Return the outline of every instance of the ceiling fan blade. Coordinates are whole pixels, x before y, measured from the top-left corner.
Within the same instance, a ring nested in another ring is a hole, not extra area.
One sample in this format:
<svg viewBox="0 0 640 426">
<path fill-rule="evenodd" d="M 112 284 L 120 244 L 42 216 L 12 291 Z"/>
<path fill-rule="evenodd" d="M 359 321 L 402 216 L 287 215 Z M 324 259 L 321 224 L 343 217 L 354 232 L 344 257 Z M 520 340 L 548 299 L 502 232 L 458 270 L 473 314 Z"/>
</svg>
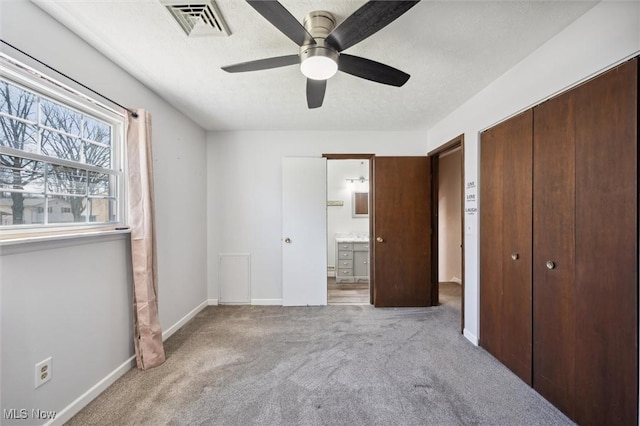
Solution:
<svg viewBox="0 0 640 426">
<path fill-rule="evenodd" d="M 357 10 L 333 30 L 326 39 L 326 42 L 335 48 L 339 51 L 345 50 L 365 39 L 386 26 L 395 20 L 420 1 L 369 1 Z"/>
<path fill-rule="evenodd" d="M 400 87 L 406 83 L 410 77 L 410 75 L 390 66 L 374 61 L 360 57 L 346 54 L 340 54 L 338 65 L 339 70 L 355 76 L 379 83 Z"/>
<path fill-rule="evenodd" d="M 308 109 L 319 108 L 322 105 L 326 89 L 327 80 L 319 80 L 307 79 L 307 84 L 306 89 Z"/>
<path fill-rule="evenodd" d="M 299 63 L 299 56 L 297 55 L 289 55 L 245 62 L 222 67 L 221 69 L 227 72 L 233 73 L 240 72 L 254 71 L 282 67 L 297 64 Z"/>
<path fill-rule="evenodd" d="M 272 24 L 293 41 L 300 46 L 312 44 L 316 44 L 315 40 L 298 20 L 285 8 L 277 0 L 246 0 L 252 7 Z"/>
</svg>

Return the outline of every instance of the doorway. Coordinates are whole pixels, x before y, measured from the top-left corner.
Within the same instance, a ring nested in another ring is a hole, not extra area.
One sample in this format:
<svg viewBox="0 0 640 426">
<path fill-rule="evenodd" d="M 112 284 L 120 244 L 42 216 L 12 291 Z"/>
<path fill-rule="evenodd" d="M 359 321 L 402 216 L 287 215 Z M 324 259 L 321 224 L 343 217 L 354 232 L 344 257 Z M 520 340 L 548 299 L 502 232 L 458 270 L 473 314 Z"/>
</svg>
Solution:
<svg viewBox="0 0 640 426">
<path fill-rule="evenodd" d="M 371 262 L 370 249 L 370 161 L 366 158 L 345 158 L 343 159 L 328 159 L 327 165 L 327 304 L 332 305 L 370 305 Z"/>
<path fill-rule="evenodd" d="M 432 260 L 434 271 L 432 279 L 435 284 L 434 296 L 439 304 L 446 304 L 460 310 L 461 323 L 460 330 L 464 329 L 464 258 L 463 243 L 464 235 L 463 231 L 464 209 L 463 195 L 464 179 L 464 160 L 463 137 L 462 135 L 444 145 L 436 151 L 430 153 L 434 173 L 433 188 L 434 216 L 434 237 L 433 245 L 438 248 L 434 253 Z"/>
<path fill-rule="evenodd" d="M 369 160 L 369 200 L 358 202 L 354 194 L 355 214 L 363 214 L 358 206 L 368 208 L 369 246 L 363 241 L 353 241 L 352 252 L 369 250 L 369 261 L 364 257 L 365 266 L 361 276 L 369 273 L 369 303 L 377 307 L 423 307 L 437 305 L 437 285 L 433 280 L 432 254 L 437 251 L 437 245 L 433 249 L 433 229 L 432 164 L 429 156 L 411 156 L 377 157 L 373 154 L 324 154 L 322 158 L 283 157 L 282 269 L 283 306 L 327 305 L 327 160 L 346 159 Z M 362 258 L 362 254 L 352 253 L 352 258 Z M 304 185 L 307 180 L 313 180 L 314 184 Z"/>
</svg>

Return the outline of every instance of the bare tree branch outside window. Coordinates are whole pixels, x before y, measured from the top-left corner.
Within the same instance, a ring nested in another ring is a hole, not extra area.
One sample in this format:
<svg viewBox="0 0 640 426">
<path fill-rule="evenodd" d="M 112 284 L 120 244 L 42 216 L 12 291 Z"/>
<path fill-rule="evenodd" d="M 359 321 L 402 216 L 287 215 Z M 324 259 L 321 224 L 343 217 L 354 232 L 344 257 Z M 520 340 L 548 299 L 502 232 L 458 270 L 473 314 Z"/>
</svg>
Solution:
<svg viewBox="0 0 640 426">
<path fill-rule="evenodd" d="M 48 223 L 100 221 L 105 222 L 114 220 L 113 207 L 116 201 L 116 181 L 113 168 L 113 157 L 112 126 L 100 120 L 43 97 L 0 79 L 0 148 L 5 147 L 25 153 L 24 157 L 0 152 L 0 203 L 10 200 L 10 213 L 5 204 L 0 204 L 0 225 L 16 225 L 28 223 L 43 223 L 46 216 Z M 25 218 L 26 204 L 30 205 L 30 216 Z M 42 155 L 51 160 L 37 161 Z"/>
<path fill-rule="evenodd" d="M 30 182 L 42 178 L 42 171 L 40 167 L 35 167 L 35 161 L 13 156 L 1 155 L 0 163 L 3 167 L 0 177 L 3 188 L 24 189 Z M 18 119 L 8 117 L 0 114 L 0 125 L 2 132 L 0 136 L 0 145 L 32 153 L 36 143 L 36 127 Z M 34 94 L 19 89 L 2 81 L 0 85 L 0 111 L 14 117 L 26 120 L 33 120 L 36 114 L 34 110 L 36 97 Z M 23 224 L 24 199 L 25 195 L 20 192 L 11 192 L 13 224 Z"/>
</svg>

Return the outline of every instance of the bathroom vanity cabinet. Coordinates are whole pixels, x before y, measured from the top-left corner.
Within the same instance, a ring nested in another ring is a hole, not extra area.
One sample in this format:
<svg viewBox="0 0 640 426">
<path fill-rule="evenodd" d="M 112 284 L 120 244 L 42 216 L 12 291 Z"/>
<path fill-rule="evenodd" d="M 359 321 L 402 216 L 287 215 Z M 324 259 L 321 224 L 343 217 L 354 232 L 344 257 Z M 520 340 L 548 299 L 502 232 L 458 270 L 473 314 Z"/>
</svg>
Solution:
<svg viewBox="0 0 640 426">
<path fill-rule="evenodd" d="M 370 244 L 367 238 L 338 237 L 336 240 L 336 259 L 335 263 L 336 279 L 336 283 L 348 283 L 369 282 L 370 265 L 369 256 L 369 250 Z"/>
</svg>

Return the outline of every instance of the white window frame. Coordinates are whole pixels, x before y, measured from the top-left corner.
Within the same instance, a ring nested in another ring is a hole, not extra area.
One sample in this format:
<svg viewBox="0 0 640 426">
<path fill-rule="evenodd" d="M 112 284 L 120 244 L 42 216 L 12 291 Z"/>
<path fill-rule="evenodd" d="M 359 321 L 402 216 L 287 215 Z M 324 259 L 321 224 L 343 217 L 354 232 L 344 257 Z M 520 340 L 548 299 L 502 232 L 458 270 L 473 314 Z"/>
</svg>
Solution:
<svg viewBox="0 0 640 426">
<path fill-rule="evenodd" d="M 0 225 L 0 241 L 59 234 L 60 232 L 77 234 L 92 233 L 102 230 L 109 230 L 126 227 L 127 221 L 127 212 L 125 138 L 126 118 L 124 114 L 32 68 L 5 54 L 0 52 L 0 78 L 15 86 L 34 93 L 42 99 L 53 101 L 79 113 L 104 122 L 111 126 L 112 148 L 111 153 L 112 169 L 106 169 L 91 165 L 23 151 L 0 145 L 0 154 L 16 156 L 55 165 L 68 166 L 89 172 L 93 171 L 114 176 L 116 180 L 115 195 L 117 205 L 115 221 L 105 222 L 90 222 L 90 211 L 86 213 L 87 222 L 80 222 L 41 224 Z M 36 128 L 46 128 L 38 123 Z M 47 211 L 48 203 L 43 207 Z"/>
</svg>

